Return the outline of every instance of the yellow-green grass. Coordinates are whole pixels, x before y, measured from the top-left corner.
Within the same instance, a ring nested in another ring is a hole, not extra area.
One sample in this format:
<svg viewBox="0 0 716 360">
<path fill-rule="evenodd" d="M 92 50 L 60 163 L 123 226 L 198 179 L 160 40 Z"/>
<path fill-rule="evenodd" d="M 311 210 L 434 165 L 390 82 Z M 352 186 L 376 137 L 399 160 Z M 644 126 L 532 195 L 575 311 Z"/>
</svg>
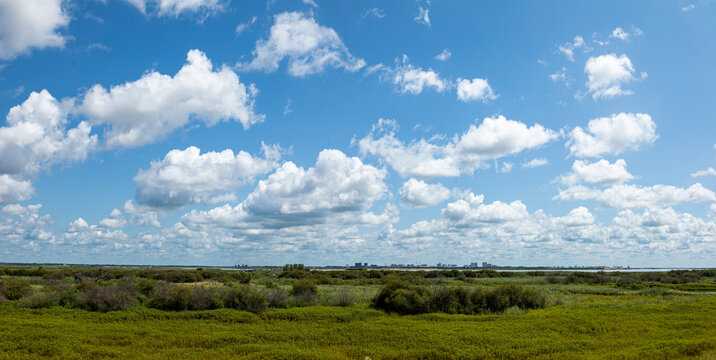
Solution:
<svg viewBox="0 0 716 360">
<path fill-rule="evenodd" d="M 432 314 L 409 316 L 390 315 L 369 308 L 363 303 L 347 308 L 320 306 L 271 310 L 260 315 L 230 310 L 166 312 L 143 308 L 109 313 L 97 313 L 61 308 L 30 310 L 6 304 L 0 307 L 0 359 L 69 358 L 96 359 L 107 358 L 130 359 L 160 358 L 165 359 L 221 359 L 238 358 L 263 359 L 399 359 L 560 358 L 670 359 L 691 357 L 712 358 L 716 355 L 716 298 L 712 295 L 642 295 L 635 293 L 624 295 L 564 295 L 560 305 L 532 311 L 478 316 Z"/>
</svg>

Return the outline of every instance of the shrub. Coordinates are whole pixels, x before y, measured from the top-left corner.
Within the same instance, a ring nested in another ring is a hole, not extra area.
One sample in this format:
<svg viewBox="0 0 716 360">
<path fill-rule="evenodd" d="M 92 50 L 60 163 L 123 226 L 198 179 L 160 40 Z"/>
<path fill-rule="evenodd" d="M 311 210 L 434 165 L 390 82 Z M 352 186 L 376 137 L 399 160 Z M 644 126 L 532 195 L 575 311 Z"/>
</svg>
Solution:
<svg viewBox="0 0 716 360">
<path fill-rule="evenodd" d="M 156 281 L 145 278 L 140 278 L 136 283 L 136 288 L 139 292 L 140 293 L 145 296 L 149 296 L 153 293 L 156 283 Z"/>
<path fill-rule="evenodd" d="M 478 288 L 473 289 L 462 287 L 451 287 L 443 286 L 435 288 L 431 291 L 424 287 L 403 282 L 392 282 L 385 285 L 372 301 L 372 307 L 386 311 L 401 314 L 419 314 L 433 311 L 454 314 L 471 314 L 489 312 L 503 312 L 510 308 L 514 307 L 524 310 L 542 308 L 547 305 L 547 299 L 544 293 L 534 289 L 511 285 L 495 287 L 489 290 L 485 290 Z"/>
<path fill-rule="evenodd" d="M 92 311 L 99 311 L 104 312 L 128 309 L 133 303 L 137 295 L 136 289 L 131 279 L 125 278 L 114 285 L 103 286 L 93 282 L 83 282 L 79 287 L 79 293 L 77 297 L 77 306 Z"/>
<path fill-rule="evenodd" d="M 402 281 L 393 281 L 383 286 L 372 302 L 372 306 L 378 309 L 381 309 L 387 312 L 394 312 L 400 314 L 416 314 L 428 312 L 430 305 L 430 295 L 428 291 L 425 287 L 415 285 Z"/>
<path fill-rule="evenodd" d="M 3 294 L 7 299 L 12 300 L 17 300 L 28 294 L 32 293 L 32 288 L 30 284 L 26 281 L 19 279 L 12 279 L 5 282 L 3 289 Z"/>
<path fill-rule="evenodd" d="M 289 297 L 287 293 L 283 290 L 279 288 L 271 288 L 264 291 L 265 296 L 269 307 L 280 308 L 285 308 L 288 304 Z"/>
<path fill-rule="evenodd" d="M 228 308 L 234 308 L 232 309 L 247 311 L 258 314 L 265 311 L 268 304 L 266 296 L 262 293 L 247 286 L 242 287 L 235 287 L 227 290 L 224 295 L 224 306 Z"/>
<path fill-rule="evenodd" d="M 293 284 L 291 291 L 291 295 L 298 296 L 308 295 L 310 294 L 314 295 L 314 296 L 318 294 L 318 289 L 316 283 L 308 279 L 300 279 Z"/>
<path fill-rule="evenodd" d="M 432 309 L 450 314 L 455 314 L 459 313 L 464 314 L 470 314 L 474 312 L 469 290 L 463 287 L 438 287 L 433 291 L 432 298 Z"/>
<path fill-rule="evenodd" d="M 329 300 L 329 304 L 332 306 L 338 306 L 345 307 L 353 305 L 356 301 L 356 297 L 354 293 L 348 290 L 344 289 L 334 293 Z"/>
<path fill-rule="evenodd" d="M 214 287 L 197 286 L 192 289 L 191 293 L 191 297 L 189 305 L 189 309 L 194 310 L 211 310 L 221 308 L 223 305 L 222 297 L 220 293 Z"/>
<path fill-rule="evenodd" d="M 192 292 L 190 288 L 186 286 L 164 283 L 158 283 L 154 290 L 154 293 L 147 303 L 147 307 L 165 310 L 172 310 L 177 311 L 190 309 L 189 308 Z"/>
</svg>

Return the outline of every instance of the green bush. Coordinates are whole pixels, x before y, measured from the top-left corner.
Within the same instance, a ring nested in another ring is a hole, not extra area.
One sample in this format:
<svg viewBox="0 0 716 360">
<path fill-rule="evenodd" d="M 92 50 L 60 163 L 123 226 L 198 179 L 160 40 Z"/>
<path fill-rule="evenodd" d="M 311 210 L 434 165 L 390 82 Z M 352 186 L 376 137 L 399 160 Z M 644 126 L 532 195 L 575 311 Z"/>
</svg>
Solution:
<svg viewBox="0 0 716 360">
<path fill-rule="evenodd" d="M 503 312 L 508 309 L 514 307 L 524 310 L 542 308 L 547 305 L 547 299 L 544 293 L 534 289 L 511 285 L 495 287 L 489 290 L 483 290 L 479 288 L 472 289 L 464 287 L 449 287 L 443 286 L 430 290 L 425 287 L 399 281 L 395 281 L 385 285 L 372 301 L 372 307 L 386 311 L 401 314 L 418 314 L 430 312 L 441 312 L 451 314 L 473 314 L 489 312 Z"/>
<path fill-rule="evenodd" d="M 4 283 L 3 287 L 2 292 L 5 297 L 10 300 L 17 300 L 28 294 L 32 293 L 32 288 L 30 284 L 26 281 L 19 279 L 11 279 Z"/>
<path fill-rule="evenodd" d="M 289 298 L 286 292 L 279 288 L 271 288 L 264 291 L 265 296 L 269 307 L 276 308 L 283 308 L 287 307 Z"/>
<path fill-rule="evenodd" d="M 266 296 L 262 293 L 247 286 L 240 287 L 232 287 L 227 290 L 224 295 L 224 307 L 231 308 L 238 310 L 247 311 L 258 314 L 264 312 L 268 304 Z"/>
<path fill-rule="evenodd" d="M 131 278 L 123 278 L 117 284 L 111 285 L 103 286 L 95 282 L 84 282 L 78 286 L 79 294 L 78 292 L 76 306 L 92 311 L 102 311 L 100 312 L 114 311 L 127 309 L 133 305 L 138 294 Z"/>
<path fill-rule="evenodd" d="M 191 296 L 188 308 L 191 310 L 211 310 L 221 308 L 223 307 L 223 301 L 222 296 L 217 289 L 213 287 L 195 286 L 191 292 Z"/>
<path fill-rule="evenodd" d="M 403 315 L 408 314 L 417 314 L 429 312 L 431 301 L 429 291 L 425 287 L 414 285 L 404 281 L 392 281 L 383 286 L 372 302 L 372 306 L 378 309 Z"/>
<path fill-rule="evenodd" d="M 191 299 L 192 291 L 190 287 L 186 286 L 164 283 L 160 283 L 155 287 L 153 295 L 147 302 L 147 307 L 163 310 L 167 310 L 180 311 L 189 309 Z"/>
<path fill-rule="evenodd" d="M 308 279 L 300 279 L 293 284 L 291 291 L 291 295 L 297 296 L 301 296 L 309 294 L 316 295 L 318 294 L 318 289 L 316 283 Z"/>
</svg>

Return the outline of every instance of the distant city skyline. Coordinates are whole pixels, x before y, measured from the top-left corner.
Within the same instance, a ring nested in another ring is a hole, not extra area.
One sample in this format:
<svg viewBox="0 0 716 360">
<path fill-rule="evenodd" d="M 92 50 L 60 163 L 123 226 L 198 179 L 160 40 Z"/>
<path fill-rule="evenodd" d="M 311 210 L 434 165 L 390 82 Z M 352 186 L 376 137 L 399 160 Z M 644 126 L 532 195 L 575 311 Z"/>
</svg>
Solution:
<svg viewBox="0 0 716 360">
<path fill-rule="evenodd" d="M 0 1 L 0 108 L 6 114 L 0 122 L 0 262 L 183 265 L 187 264 L 248 265 L 389 263 L 518 264 L 523 266 L 626 265 L 633 267 L 716 267 L 716 77 L 715 4 L 707 1 L 492 2 L 356 1 L 109 0 L 105 1 L 49 0 Z"/>
</svg>

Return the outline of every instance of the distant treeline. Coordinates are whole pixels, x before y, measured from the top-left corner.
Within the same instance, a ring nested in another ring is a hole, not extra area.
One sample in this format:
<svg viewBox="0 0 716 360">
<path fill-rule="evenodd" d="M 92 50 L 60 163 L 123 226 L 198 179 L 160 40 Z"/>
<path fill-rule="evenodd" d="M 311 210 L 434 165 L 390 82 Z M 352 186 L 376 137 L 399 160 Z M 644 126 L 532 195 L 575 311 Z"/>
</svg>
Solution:
<svg viewBox="0 0 716 360">
<path fill-rule="evenodd" d="M 713 281 L 716 277 L 716 269 L 702 270 L 674 270 L 666 272 L 606 272 L 536 271 L 520 272 L 498 271 L 487 269 L 474 271 L 466 270 L 454 270 L 412 271 L 365 269 L 353 270 L 319 271 L 297 270 L 285 270 L 278 275 L 281 278 L 310 279 L 319 284 L 338 284 L 346 280 L 361 280 L 365 283 L 382 284 L 387 277 L 397 277 L 416 284 L 426 284 L 422 279 L 450 278 L 458 280 L 465 280 L 479 278 L 543 277 L 547 283 L 579 284 L 608 284 L 625 285 L 649 282 L 668 284 L 678 284 L 702 282 L 706 280 Z"/>
<path fill-rule="evenodd" d="M 121 268 L 90 267 L 88 268 L 71 268 L 63 269 L 36 267 L 37 268 L 14 267 L 10 268 L 0 268 L 0 276 L 4 275 L 17 277 L 21 276 L 32 277 L 41 277 L 47 279 L 61 279 L 67 277 L 72 277 L 79 280 L 86 279 L 111 280 L 115 280 L 127 277 L 132 277 L 156 280 L 161 280 L 172 283 L 189 283 L 205 281 L 229 282 L 248 283 L 251 279 L 251 273 L 242 271 L 227 271 L 215 269 L 165 269 L 145 268 L 141 269 Z"/>
<path fill-rule="evenodd" d="M 618 286 L 625 286 L 643 283 L 679 284 L 705 282 L 714 282 L 716 278 L 716 269 L 700 270 L 675 270 L 664 272 L 615 272 L 539 271 L 515 272 L 486 269 L 480 270 L 455 270 L 409 271 L 378 269 L 360 269 L 321 271 L 311 270 L 301 264 L 288 264 L 277 274 L 277 278 L 294 279 L 306 279 L 322 285 L 338 285 L 348 281 L 355 280 L 362 284 L 385 284 L 388 277 L 404 279 L 409 282 L 419 284 L 427 284 L 424 280 L 443 278 L 462 280 L 485 278 L 542 277 L 546 283 L 579 284 L 614 284 Z M 60 279 L 68 276 L 80 280 L 84 279 L 115 280 L 127 277 L 132 277 L 166 281 L 170 283 L 189 283 L 205 281 L 249 283 L 252 278 L 252 273 L 243 271 L 211 269 L 171 269 L 145 268 L 141 269 L 92 267 L 63 269 L 36 267 L 8 267 L 0 269 L 0 276 L 16 276 L 39 277 L 47 279 Z"/>
</svg>

